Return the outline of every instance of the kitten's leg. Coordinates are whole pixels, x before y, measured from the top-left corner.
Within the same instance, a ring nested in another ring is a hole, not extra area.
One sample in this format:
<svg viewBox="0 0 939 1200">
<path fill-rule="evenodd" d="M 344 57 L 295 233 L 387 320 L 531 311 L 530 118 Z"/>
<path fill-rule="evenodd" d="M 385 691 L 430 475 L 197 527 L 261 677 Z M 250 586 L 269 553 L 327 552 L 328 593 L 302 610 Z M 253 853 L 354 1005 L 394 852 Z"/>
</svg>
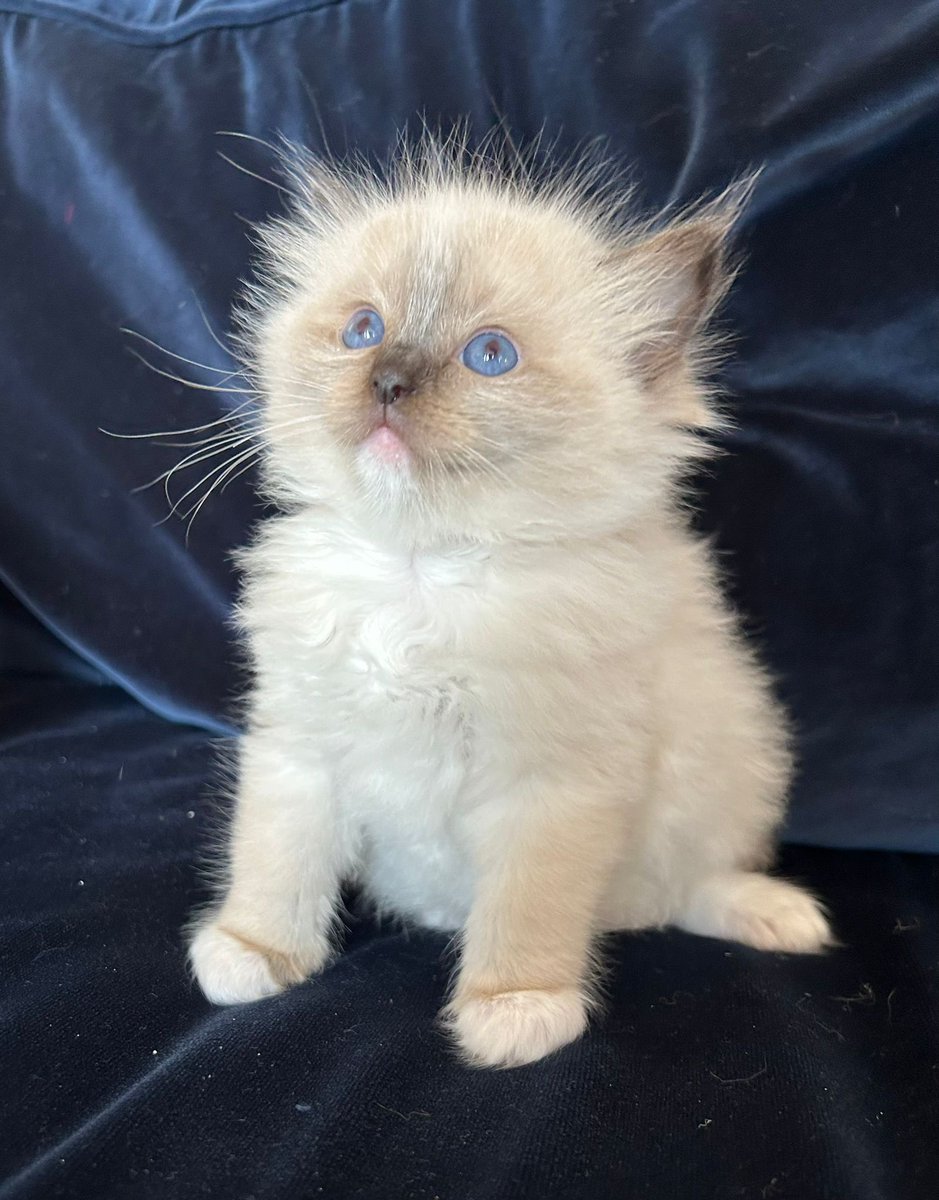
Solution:
<svg viewBox="0 0 939 1200">
<path fill-rule="evenodd" d="M 227 889 L 221 904 L 201 917 L 194 929 L 189 952 L 196 978 L 208 999 L 219 1004 L 247 1002 L 276 993 L 321 969 L 328 957 L 341 877 L 348 865 L 349 849 L 338 832 L 327 773 L 317 762 L 292 758 L 290 747 L 256 734 L 245 737 L 241 751 L 237 804 L 230 836 Z"/>
<path fill-rule="evenodd" d="M 730 871 L 710 876 L 693 888 L 685 908 L 675 922 L 679 927 L 696 934 L 740 942 L 762 950 L 802 953 L 818 953 L 835 942 L 820 903 L 808 892 L 791 882 L 754 872 Z"/>
<path fill-rule="evenodd" d="M 818 952 L 833 939 L 818 901 L 795 884 L 761 873 L 771 858 L 793 771 L 786 718 L 773 695 L 766 673 L 741 640 L 731 633 L 716 592 L 704 576 L 683 583 L 687 598 L 661 649 L 654 691 L 654 771 L 641 842 L 634 843 L 635 860 L 642 869 L 635 914 L 708 936 L 734 940 L 768 951 Z M 630 880 L 623 880 L 622 898 L 630 897 Z"/>
<path fill-rule="evenodd" d="M 463 936 L 462 958 L 452 998 L 443 1015 L 465 1058 L 475 1065 L 509 1067 L 537 1060 L 582 1034 L 591 1004 L 589 974 L 596 910 L 622 837 L 623 807 L 584 795 L 584 786 L 531 785 L 477 814 L 473 832 L 480 873 L 474 902 Z"/>
</svg>

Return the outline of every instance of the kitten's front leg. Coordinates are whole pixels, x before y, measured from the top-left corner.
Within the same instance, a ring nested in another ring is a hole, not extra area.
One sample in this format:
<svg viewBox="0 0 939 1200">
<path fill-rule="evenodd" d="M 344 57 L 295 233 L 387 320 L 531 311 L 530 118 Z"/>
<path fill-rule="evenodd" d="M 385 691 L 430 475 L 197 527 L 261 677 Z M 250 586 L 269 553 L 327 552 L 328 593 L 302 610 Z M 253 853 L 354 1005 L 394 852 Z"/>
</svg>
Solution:
<svg viewBox="0 0 939 1200">
<path fill-rule="evenodd" d="M 589 977 L 597 907 L 623 842 L 624 811 L 612 795 L 585 795 L 585 784 L 532 779 L 505 799 L 492 803 L 475 815 L 473 828 L 480 871 L 474 903 L 464 932 L 461 962 L 451 1001 L 443 1015 L 467 1061 L 480 1066 L 511 1067 L 534 1061 L 581 1036 L 592 1002 Z"/>
<path fill-rule="evenodd" d="M 200 918 L 193 930 L 189 953 L 196 977 L 207 998 L 217 1004 L 242 1003 L 274 994 L 320 970 L 327 961 L 341 878 L 349 861 L 349 849 L 337 828 L 329 778 L 322 764 L 308 756 L 298 757 L 296 747 L 266 734 L 247 734 L 240 751 L 237 800 L 228 849 L 228 884 L 222 903 Z"/>
</svg>

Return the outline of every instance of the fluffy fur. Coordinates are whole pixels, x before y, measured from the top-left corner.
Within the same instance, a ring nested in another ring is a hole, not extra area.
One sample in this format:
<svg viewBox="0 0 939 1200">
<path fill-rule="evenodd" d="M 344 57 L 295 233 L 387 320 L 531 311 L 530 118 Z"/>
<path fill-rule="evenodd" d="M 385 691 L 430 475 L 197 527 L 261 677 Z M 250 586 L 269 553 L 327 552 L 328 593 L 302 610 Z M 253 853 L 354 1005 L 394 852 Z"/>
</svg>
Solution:
<svg viewBox="0 0 939 1200">
<path fill-rule="evenodd" d="M 400 154 L 391 176 L 303 161 L 293 169 L 296 198 L 290 213 L 261 232 L 265 271 L 244 317 L 245 344 L 264 399 L 265 489 L 281 508 L 240 558 L 246 583 L 238 617 L 255 665 L 222 897 L 194 929 L 190 956 L 204 993 L 219 1004 L 255 1000 L 321 971 L 333 949 L 340 882 L 354 879 L 379 907 L 435 929 L 460 931 L 460 959 L 444 1021 L 467 1062 L 504 1067 L 530 1062 L 580 1036 L 591 1007 L 592 948 L 600 931 L 669 925 L 770 950 L 817 952 L 831 937 L 817 901 L 792 883 L 766 876 L 791 770 L 785 723 L 762 671 L 722 601 L 708 548 L 689 531 L 679 498 L 682 472 L 704 449 L 694 430 L 717 423 L 699 379 L 708 352 L 702 329 L 730 281 L 723 249 L 743 196 L 741 189 L 658 227 L 629 220 L 616 196 L 575 172 L 540 182 L 522 166 L 428 142 Z M 520 349 L 518 368 L 496 379 L 473 374 L 458 359 L 471 334 L 491 327 L 508 332 Z M 365 304 L 382 313 L 387 333 L 380 347 L 348 351 L 339 336 L 350 315 Z M 375 400 L 375 371 L 403 372 L 405 395 L 388 409 Z"/>
</svg>

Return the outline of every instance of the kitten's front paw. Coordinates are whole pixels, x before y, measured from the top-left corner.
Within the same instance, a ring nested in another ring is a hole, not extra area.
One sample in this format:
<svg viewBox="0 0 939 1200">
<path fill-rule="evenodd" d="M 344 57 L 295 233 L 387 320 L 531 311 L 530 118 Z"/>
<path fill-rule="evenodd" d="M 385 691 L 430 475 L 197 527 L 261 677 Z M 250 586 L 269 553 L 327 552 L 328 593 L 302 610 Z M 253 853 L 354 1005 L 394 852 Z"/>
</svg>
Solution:
<svg viewBox="0 0 939 1200">
<path fill-rule="evenodd" d="M 519 990 L 459 999 L 450 1005 L 443 1015 L 445 1023 L 455 1039 L 463 1056 L 471 1065 L 502 1068 L 519 1066 L 536 1061 L 578 1038 L 587 1025 L 587 1005 L 585 997 L 575 989 L 557 990 Z"/>
<path fill-rule="evenodd" d="M 215 921 L 199 928 L 190 944 L 190 958 L 196 978 L 207 999 L 213 1003 L 223 1005 L 250 1002 L 275 994 L 294 984 L 302 982 L 313 969 L 313 965 L 305 966 L 296 957 L 265 948 L 226 929 Z"/>
</svg>

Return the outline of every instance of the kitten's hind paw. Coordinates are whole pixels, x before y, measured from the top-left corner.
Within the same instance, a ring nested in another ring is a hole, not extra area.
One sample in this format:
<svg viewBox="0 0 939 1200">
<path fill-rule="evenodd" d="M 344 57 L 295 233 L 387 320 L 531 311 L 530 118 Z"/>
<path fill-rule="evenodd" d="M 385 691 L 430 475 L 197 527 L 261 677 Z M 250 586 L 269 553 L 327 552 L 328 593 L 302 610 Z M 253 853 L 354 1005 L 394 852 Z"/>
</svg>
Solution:
<svg viewBox="0 0 939 1200">
<path fill-rule="evenodd" d="M 543 990 L 505 991 L 487 996 L 472 996 L 455 1000 L 442 1014 L 445 1025 L 455 1039 L 462 1055 L 470 1065 L 503 1068 L 520 1066 L 540 1059 L 579 1037 L 586 1027 L 588 1007 L 584 996 L 577 989 Z"/>
<path fill-rule="evenodd" d="M 685 912 L 675 924 L 692 933 L 737 941 L 761 950 L 794 953 L 818 953 L 837 943 L 820 903 L 808 892 L 790 881 L 742 871 L 713 876 L 696 887 Z"/>
<path fill-rule="evenodd" d="M 213 1003 L 223 1005 L 250 1002 L 275 994 L 294 984 L 301 982 L 309 973 L 309 969 L 304 969 L 296 957 L 265 948 L 228 930 L 216 922 L 200 926 L 190 944 L 190 960 L 197 980 L 207 999 Z"/>
</svg>

